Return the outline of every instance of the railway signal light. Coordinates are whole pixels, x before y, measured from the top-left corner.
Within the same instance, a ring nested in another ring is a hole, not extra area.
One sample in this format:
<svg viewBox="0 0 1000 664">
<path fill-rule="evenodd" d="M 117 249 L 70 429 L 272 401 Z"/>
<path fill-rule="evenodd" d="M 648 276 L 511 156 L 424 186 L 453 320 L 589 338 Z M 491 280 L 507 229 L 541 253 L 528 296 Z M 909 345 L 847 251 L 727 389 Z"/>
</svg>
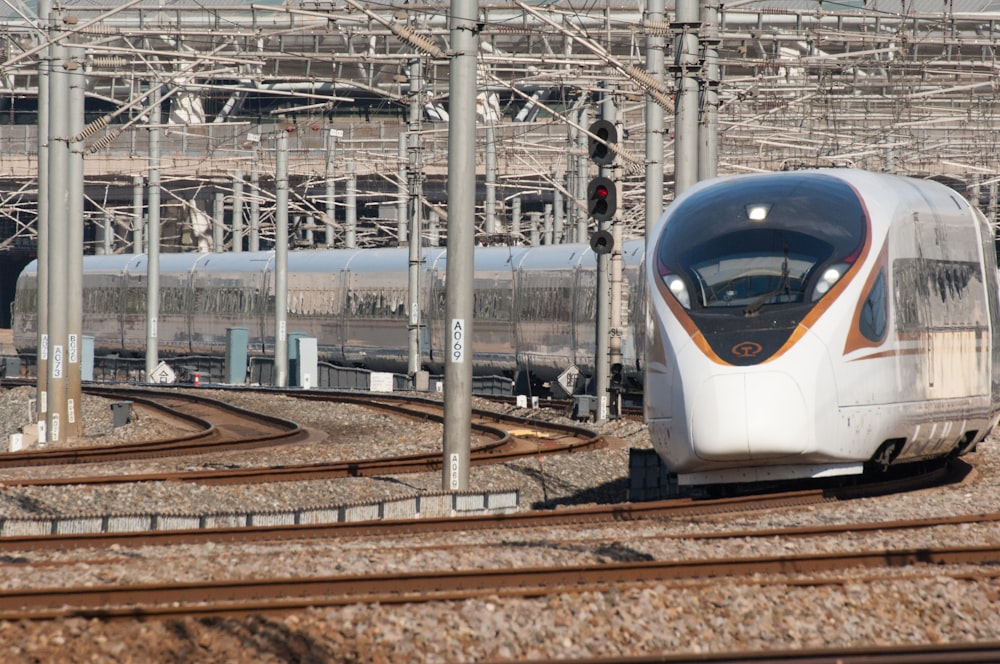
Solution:
<svg viewBox="0 0 1000 664">
<path fill-rule="evenodd" d="M 610 165 L 615 159 L 615 152 L 610 146 L 618 143 L 618 132 L 614 123 L 601 119 L 591 124 L 588 130 L 590 135 L 588 139 L 588 154 L 595 163 L 602 166 Z"/>
<path fill-rule="evenodd" d="M 587 199 L 588 209 L 588 214 L 597 221 L 608 221 L 612 219 L 617 209 L 617 191 L 615 183 L 610 178 L 599 176 L 592 179 L 588 185 Z"/>
</svg>

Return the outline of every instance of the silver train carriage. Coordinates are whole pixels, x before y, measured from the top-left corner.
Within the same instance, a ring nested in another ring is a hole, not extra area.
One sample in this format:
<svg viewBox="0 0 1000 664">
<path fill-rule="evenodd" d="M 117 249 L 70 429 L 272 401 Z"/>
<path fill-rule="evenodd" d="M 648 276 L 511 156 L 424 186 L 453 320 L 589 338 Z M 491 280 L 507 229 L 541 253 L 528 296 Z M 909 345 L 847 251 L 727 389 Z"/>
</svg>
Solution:
<svg viewBox="0 0 1000 664">
<path fill-rule="evenodd" d="M 682 486 L 749 482 L 856 474 L 898 463 L 965 453 L 985 437 L 997 421 L 1000 403 L 997 265 L 992 231 L 982 214 L 951 189 L 936 182 L 851 170 L 820 170 L 717 178 L 691 187 L 668 208 L 651 236 L 645 268 L 650 288 L 651 328 L 646 368 L 646 415 L 655 449 Z"/>
<path fill-rule="evenodd" d="M 542 390 L 569 368 L 577 367 L 581 376 L 577 390 L 582 390 L 594 369 L 596 262 L 589 245 L 577 244 L 540 247 L 477 247 L 475 254 L 473 357 L 475 375 L 525 376 Z M 288 331 L 316 338 L 320 359 L 337 365 L 406 373 L 408 362 L 408 248 L 292 251 L 288 255 Z M 160 302 L 157 337 L 160 356 L 224 355 L 228 327 L 247 327 L 251 354 L 272 355 L 274 342 L 274 252 L 160 255 Z M 141 355 L 145 353 L 147 255 L 86 256 L 83 281 L 83 334 L 94 336 L 95 355 L 115 353 Z M 422 367 L 433 373 L 443 372 L 446 331 L 444 324 L 446 252 L 442 247 L 423 249 L 420 282 Z M 644 330 L 646 297 L 641 274 L 644 245 L 640 239 L 624 246 L 624 378 L 641 391 L 640 359 Z M 36 263 L 29 264 L 18 278 L 13 315 L 14 340 L 19 351 L 33 351 L 37 343 Z"/>
</svg>

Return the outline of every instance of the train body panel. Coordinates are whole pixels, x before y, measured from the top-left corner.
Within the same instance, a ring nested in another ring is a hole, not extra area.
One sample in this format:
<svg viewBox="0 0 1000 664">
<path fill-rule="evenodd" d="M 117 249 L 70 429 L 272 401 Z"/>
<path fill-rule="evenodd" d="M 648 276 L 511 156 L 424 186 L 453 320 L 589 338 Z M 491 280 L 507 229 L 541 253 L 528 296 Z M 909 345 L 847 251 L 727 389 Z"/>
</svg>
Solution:
<svg viewBox="0 0 1000 664">
<path fill-rule="evenodd" d="M 574 366 L 585 376 L 593 372 L 595 268 L 593 253 L 587 245 L 559 245 L 548 247 L 496 247 L 476 249 L 473 333 L 473 364 L 476 375 L 529 375 L 535 383 L 549 383 Z M 409 248 L 293 251 L 288 254 L 287 333 L 317 338 L 319 358 L 334 364 L 405 373 L 408 369 L 410 314 L 408 310 Z M 157 322 L 159 351 L 164 358 L 182 355 L 223 355 L 229 327 L 247 328 L 251 353 L 270 356 L 274 349 L 274 252 L 246 252 L 235 254 L 164 254 L 160 256 L 160 311 Z M 83 334 L 95 336 L 95 354 L 121 353 L 139 356 L 145 353 L 146 255 L 84 257 L 84 297 L 103 304 L 85 307 Z M 443 371 L 448 343 L 445 320 L 446 291 L 446 251 L 442 248 L 424 248 L 418 276 L 421 366 L 437 374 Z M 37 336 L 34 289 L 36 276 L 34 263 L 21 274 L 15 306 L 15 342 L 20 350 L 34 350 Z M 641 289 L 642 240 L 630 242 L 623 291 L 634 301 Z M 641 385 L 639 349 L 643 332 L 625 328 L 623 342 L 632 381 Z"/>
<path fill-rule="evenodd" d="M 646 411 L 654 446 L 683 485 L 858 473 L 865 467 L 961 453 L 983 438 L 997 420 L 1000 404 L 997 395 L 996 259 L 985 220 L 956 193 L 937 183 L 849 170 L 831 170 L 722 178 L 694 186 L 667 210 L 650 243 L 646 262 L 652 321 L 646 383 Z"/>
</svg>

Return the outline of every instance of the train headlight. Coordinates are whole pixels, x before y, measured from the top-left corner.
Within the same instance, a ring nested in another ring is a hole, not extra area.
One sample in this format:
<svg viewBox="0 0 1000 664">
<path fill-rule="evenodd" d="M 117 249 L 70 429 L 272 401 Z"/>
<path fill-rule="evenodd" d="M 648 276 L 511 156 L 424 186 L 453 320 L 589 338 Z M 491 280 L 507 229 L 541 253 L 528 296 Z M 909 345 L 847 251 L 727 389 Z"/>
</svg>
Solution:
<svg viewBox="0 0 1000 664">
<path fill-rule="evenodd" d="M 662 274 L 664 282 L 684 308 L 690 309 L 690 298 L 684 281 L 678 276 L 674 274 Z"/>
<path fill-rule="evenodd" d="M 811 300 L 814 302 L 821 298 L 842 276 L 846 271 L 849 266 L 847 263 L 840 263 L 826 268 L 823 272 L 813 291 Z"/>
</svg>

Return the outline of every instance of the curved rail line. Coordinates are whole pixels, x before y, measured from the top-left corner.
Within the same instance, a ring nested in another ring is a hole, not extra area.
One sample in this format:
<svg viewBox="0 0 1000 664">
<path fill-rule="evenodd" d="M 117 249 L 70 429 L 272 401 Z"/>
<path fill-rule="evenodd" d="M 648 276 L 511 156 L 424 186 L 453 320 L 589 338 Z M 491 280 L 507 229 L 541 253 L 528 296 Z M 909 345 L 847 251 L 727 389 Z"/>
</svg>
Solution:
<svg viewBox="0 0 1000 664">
<path fill-rule="evenodd" d="M 245 449 L 307 440 L 309 433 L 293 422 L 239 408 L 211 398 L 181 392 L 128 389 L 88 388 L 88 392 L 111 398 L 128 399 L 179 414 L 177 408 L 184 407 L 188 421 L 200 424 L 204 430 L 178 439 L 112 446 L 33 451 L 0 457 L 0 468 L 63 464 L 96 463 Z M 278 467 L 235 468 L 106 476 L 3 480 L 10 486 L 86 484 L 102 484 L 149 481 L 181 481 L 211 484 L 260 483 L 440 471 L 443 456 L 433 453 Z M 475 409 L 471 428 L 478 443 L 472 451 L 470 462 L 474 465 L 500 463 L 528 456 L 540 456 L 600 449 L 608 440 L 589 429 Z M 443 422 L 443 402 L 416 397 L 395 396 L 362 396 L 352 392 L 295 392 L 294 397 L 324 403 L 349 403 L 390 412 L 396 416 Z"/>
<path fill-rule="evenodd" d="M 114 399 L 129 400 L 159 412 L 169 419 L 178 420 L 196 428 L 194 432 L 169 439 L 88 447 L 51 448 L 0 455 L 0 468 L 9 468 L 72 464 L 88 464 L 200 454 L 210 452 L 258 448 L 273 445 L 300 442 L 308 438 L 309 433 L 294 422 L 244 409 L 216 400 L 201 396 L 136 389 L 127 390 L 87 387 L 87 393 Z"/>
</svg>

